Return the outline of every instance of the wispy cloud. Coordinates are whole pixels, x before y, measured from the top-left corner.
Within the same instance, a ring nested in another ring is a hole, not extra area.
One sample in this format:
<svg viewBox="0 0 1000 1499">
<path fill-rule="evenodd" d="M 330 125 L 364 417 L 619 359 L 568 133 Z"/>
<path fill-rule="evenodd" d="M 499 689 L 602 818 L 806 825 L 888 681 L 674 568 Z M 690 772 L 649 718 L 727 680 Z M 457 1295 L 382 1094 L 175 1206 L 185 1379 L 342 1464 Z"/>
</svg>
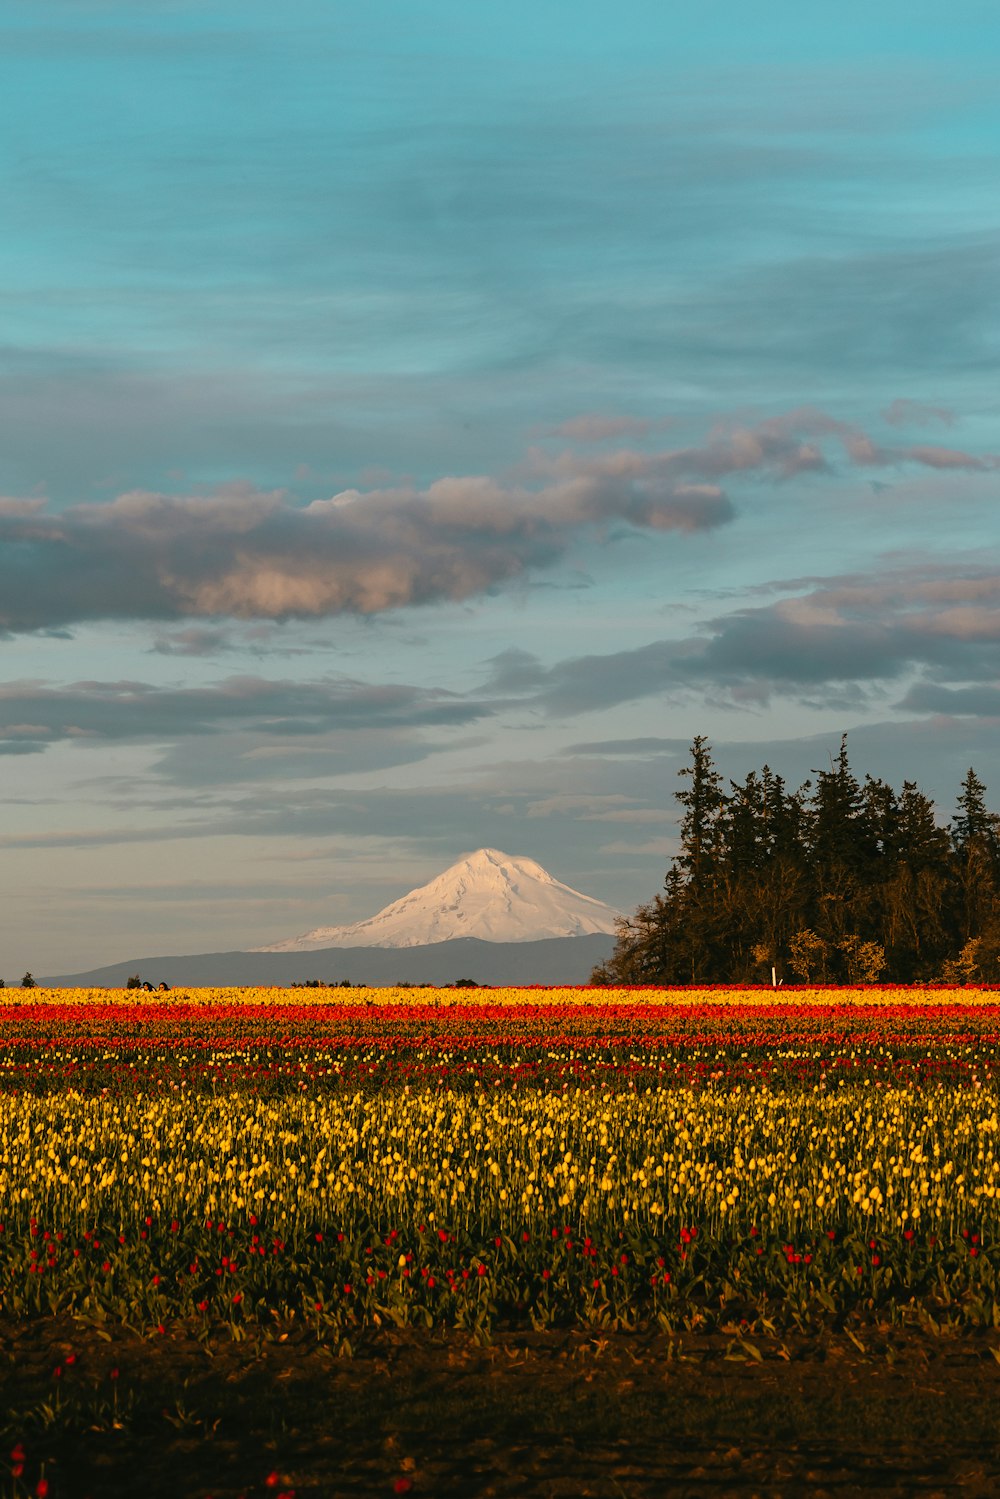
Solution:
<svg viewBox="0 0 1000 1499">
<path fill-rule="evenodd" d="M 948 407 L 939 406 L 908 398 L 898 398 L 882 411 L 883 420 L 893 426 L 928 426 L 938 424 L 950 427 L 955 424 L 957 417 L 956 413 Z"/>
<path fill-rule="evenodd" d="M 243 729 L 254 732 L 258 745 L 277 738 L 297 739 L 326 733 L 409 730 L 469 724 L 491 713 L 490 706 L 451 693 L 395 684 L 371 685 L 351 680 L 288 682 L 243 676 L 202 687 L 170 688 L 137 681 L 86 681 L 59 687 L 29 681 L 0 685 L 0 743 L 22 753 L 60 741 L 170 741 Z"/>
<path fill-rule="evenodd" d="M 912 713 L 929 713 L 953 716 L 1000 720 L 1000 686 L 995 683 L 953 688 L 938 683 L 922 682 L 911 687 L 899 705 Z"/>
<path fill-rule="evenodd" d="M 540 430 L 539 435 L 563 438 L 582 443 L 600 442 L 623 437 L 647 437 L 651 432 L 663 430 L 673 424 L 670 418 L 653 420 L 624 415 L 603 414 L 595 412 L 582 414 Z"/>
<path fill-rule="evenodd" d="M 663 639 L 614 653 L 581 655 L 546 666 L 526 651 L 505 652 L 491 661 L 488 692 L 521 696 L 556 716 L 576 715 L 658 695 L 716 697 L 732 706 L 761 707 L 782 694 L 814 704 L 861 708 L 868 693 L 921 671 L 930 682 L 994 682 L 997 674 L 997 645 L 1000 640 L 1000 568 L 931 562 L 809 582 L 794 595 L 763 606 L 738 609 L 710 620 L 699 633 L 682 639 Z M 945 688 L 912 689 L 899 706 L 921 712 L 952 699 L 958 712 L 989 711 L 990 692 L 949 698 Z M 645 739 L 575 746 L 576 753 L 655 753 L 669 742 Z"/>
</svg>

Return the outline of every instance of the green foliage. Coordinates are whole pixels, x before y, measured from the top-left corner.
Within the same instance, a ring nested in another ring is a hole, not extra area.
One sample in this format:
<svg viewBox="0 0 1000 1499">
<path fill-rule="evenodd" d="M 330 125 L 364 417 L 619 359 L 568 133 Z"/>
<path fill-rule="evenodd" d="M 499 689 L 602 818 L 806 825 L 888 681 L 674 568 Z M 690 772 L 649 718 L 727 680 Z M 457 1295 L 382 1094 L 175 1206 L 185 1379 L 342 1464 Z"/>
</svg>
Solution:
<svg viewBox="0 0 1000 1499">
<path fill-rule="evenodd" d="M 885 969 L 885 952 L 883 947 L 876 942 L 863 940 L 856 936 L 849 936 L 837 944 L 844 958 L 849 984 L 868 984 L 878 982 Z"/>
<path fill-rule="evenodd" d="M 808 984 L 815 979 L 823 979 L 828 951 L 826 943 L 810 929 L 804 929 L 795 933 L 788 943 L 788 965 L 794 975 L 804 983 Z"/>
<path fill-rule="evenodd" d="M 792 1003 L 781 1015 L 732 995 L 728 1004 L 516 1006 L 509 1025 L 490 1008 L 461 1020 L 459 1006 L 430 1020 L 422 1006 L 388 1007 L 360 1036 L 355 1012 L 335 1020 L 336 1006 L 206 1008 L 203 1023 L 181 1003 L 173 1016 L 156 1005 L 142 1025 L 131 1000 L 120 1003 L 121 1026 L 108 1026 L 105 1006 L 66 1006 L 60 1020 L 25 1003 L 0 1044 L 0 1203 L 0 1301 L 5 1322 L 77 1317 L 110 1334 L 122 1325 L 154 1338 L 175 1327 L 190 1339 L 221 1331 L 239 1341 L 291 1323 L 339 1348 L 366 1328 L 461 1328 L 476 1338 L 504 1328 L 700 1329 L 753 1337 L 752 1323 L 815 1332 L 853 1320 L 1000 1328 L 1000 1155 L 995 1128 L 999 1061 L 994 1007 L 988 1004 L 849 1007 Z M 192 1411 L 172 1400 L 170 1420 L 189 1427 Z"/>
<path fill-rule="evenodd" d="M 981 971 L 979 965 L 979 951 L 981 944 L 981 938 L 970 938 L 963 946 L 957 957 L 947 960 L 943 966 L 942 975 L 946 982 L 960 984 L 975 984 L 981 982 Z"/>
<path fill-rule="evenodd" d="M 1000 981 L 1000 818 L 987 809 L 985 787 L 972 768 L 963 779 L 951 828 L 938 824 L 933 803 L 913 781 L 904 780 L 901 791 L 869 775 L 861 783 L 851 769 L 845 736 L 830 764 L 794 792 L 766 765 L 725 790 L 705 736 L 695 737 L 676 797 L 681 810 L 680 849 L 666 876 L 664 891 L 620 924 L 614 955 L 591 975 L 596 985 L 768 980 L 770 972 L 802 982 L 858 983 L 917 980 Z"/>
<path fill-rule="evenodd" d="M 26 972 L 21 981 L 21 989 L 31 989 L 37 987 L 37 985 L 30 971 Z"/>
</svg>

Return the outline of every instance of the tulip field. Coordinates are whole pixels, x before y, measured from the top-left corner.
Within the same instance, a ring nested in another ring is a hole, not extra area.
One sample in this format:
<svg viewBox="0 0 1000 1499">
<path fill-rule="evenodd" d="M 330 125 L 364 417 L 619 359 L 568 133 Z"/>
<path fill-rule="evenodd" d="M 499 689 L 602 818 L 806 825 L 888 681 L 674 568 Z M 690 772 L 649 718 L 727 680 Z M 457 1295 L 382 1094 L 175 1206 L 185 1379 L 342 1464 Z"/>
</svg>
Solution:
<svg viewBox="0 0 1000 1499">
<path fill-rule="evenodd" d="M 66 1316 L 155 1338 L 177 1328 L 206 1335 L 296 1326 L 337 1347 L 367 1328 L 464 1329 L 482 1338 L 507 1329 L 717 1331 L 736 1337 L 879 1326 L 991 1331 L 1000 1327 L 1000 991 L 935 988 L 820 990 L 198 990 L 139 1000 L 129 991 L 5 991 L 0 1009 L 0 1316 L 18 1321 Z"/>
</svg>

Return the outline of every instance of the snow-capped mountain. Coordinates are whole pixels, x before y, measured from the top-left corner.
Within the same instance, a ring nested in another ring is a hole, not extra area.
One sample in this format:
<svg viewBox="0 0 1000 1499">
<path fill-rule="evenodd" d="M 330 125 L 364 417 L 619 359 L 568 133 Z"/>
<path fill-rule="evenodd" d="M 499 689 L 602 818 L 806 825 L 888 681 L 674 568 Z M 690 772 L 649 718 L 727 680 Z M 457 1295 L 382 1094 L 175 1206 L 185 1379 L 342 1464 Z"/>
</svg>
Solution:
<svg viewBox="0 0 1000 1499">
<path fill-rule="evenodd" d="M 463 858 L 432 881 L 408 893 L 370 918 L 347 925 L 321 928 L 252 951 L 263 952 L 289 952 L 336 947 L 410 948 L 470 937 L 497 943 L 531 942 L 549 938 L 614 933 L 618 911 L 559 882 L 532 859 L 511 856 L 486 847 Z"/>
</svg>

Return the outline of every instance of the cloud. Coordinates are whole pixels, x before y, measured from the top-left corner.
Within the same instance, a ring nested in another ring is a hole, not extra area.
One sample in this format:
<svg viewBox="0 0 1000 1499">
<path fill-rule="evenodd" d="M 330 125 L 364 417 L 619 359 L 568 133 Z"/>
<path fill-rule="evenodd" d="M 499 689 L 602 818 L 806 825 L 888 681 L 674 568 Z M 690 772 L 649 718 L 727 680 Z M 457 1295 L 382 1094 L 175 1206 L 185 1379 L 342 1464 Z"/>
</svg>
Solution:
<svg viewBox="0 0 1000 1499">
<path fill-rule="evenodd" d="M 426 487 L 344 492 L 298 507 L 280 492 L 263 493 L 239 484 L 206 496 L 179 497 L 134 491 L 105 504 L 79 505 L 56 514 L 34 508 L 0 513 L 0 625 L 16 632 L 89 619 L 140 618 L 163 620 L 225 616 L 243 619 L 279 619 L 354 613 L 364 615 L 437 600 L 468 598 L 560 560 L 581 531 L 599 531 L 612 522 L 661 531 L 697 532 L 723 524 L 734 515 L 729 499 L 716 487 L 675 482 L 657 455 L 562 464 L 546 485 L 534 489 L 481 476 L 443 477 Z"/>
<path fill-rule="evenodd" d="M 1000 719 L 1000 685 L 988 684 L 954 688 L 928 682 L 920 682 L 910 689 L 898 706 L 912 713 L 931 713 L 950 716 L 990 719 Z"/>
<path fill-rule="evenodd" d="M 622 739 L 577 743 L 566 746 L 565 753 L 583 756 L 638 756 L 676 754 L 683 747 L 679 741 L 652 736 L 643 736 L 627 739 Z"/>
<path fill-rule="evenodd" d="M 509 648 L 488 660 L 486 665 L 490 668 L 486 686 L 489 692 L 499 694 L 521 694 L 542 686 L 546 680 L 546 670 L 534 654 L 521 648 Z"/>
<path fill-rule="evenodd" d="M 599 807 L 627 790 L 629 806 L 610 810 L 646 814 L 652 838 L 658 841 L 678 816 L 672 793 L 681 784 L 658 757 L 632 763 L 625 781 L 617 756 L 569 762 L 562 752 L 546 760 L 505 762 L 465 775 L 443 789 L 439 783 L 403 788 L 380 784 L 352 788 L 281 784 L 193 803 L 190 795 L 172 804 L 152 798 L 119 808 L 119 826 L 0 833 L 2 848 L 94 848 L 225 837 L 258 840 L 262 858 L 271 852 L 264 840 L 284 840 L 282 858 L 308 859 L 318 843 L 338 839 L 338 861 L 355 875 L 358 850 L 379 839 L 378 869 L 423 861 L 411 883 L 429 878 L 474 842 L 536 857 L 557 876 L 626 909 L 652 893 L 662 875 L 663 858 L 652 858 L 623 838 L 600 850 L 609 862 L 595 861 L 594 824 L 613 821 Z M 738 779 L 767 762 L 794 787 L 837 752 L 841 730 L 848 730 L 852 765 L 899 785 L 903 777 L 915 779 L 949 807 L 969 763 L 981 768 L 989 782 L 997 733 L 994 721 L 936 715 L 912 720 L 855 725 L 848 717 L 828 732 L 801 737 L 734 739 L 713 735 L 713 751 L 722 775 Z M 589 817 L 581 817 L 579 803 L 552 807 L 548 816 L 529 816 L 529 807 L 549 795 L 593 799 Z M 678 765 L 687 762 L 689 739 L 665 740 Z M 398 895 L 408 876 L 384 897 Z M 619 878 L 631 867 L 627 890 Z"/>
<path fill-rule="evenodd" d="M 669 421 L 652 422 L 641 418 L 590 413 L 577 416 L 551 427 L 545 428 L 540 435 L 560 437 L 584 443 L 605 441 L 609 439 L 629 436 L 644 437 L 652 430 L 661 430 Z"/>
<path fill-rule="evenodd" d="M 823 381 L 852 379 L 856 389 L 872 390 L 916 372 L 938 384 L 986 374 L 996 363 L 996 319 L 1000 296 L 996 273 L 998 241 L 995 229 L 985 224 L 964 230 L 929 233 L 903 243 L 894 232 L 876 243 L 855 238 L 834 249 L 818 235 L 784 258 L 754 266 L 732 265 L 716 280 L 697 286 L 685 303 L 664 308 L 652 304 L 645 309 L 649 357 L 669 338 L 672 349 L 689 362 L 689 372 L 720 364 L 734 383 L 752 381 L 755 389 L 779 370 L 783 388 L 790 389 L 798 371 L 814 388 L 820 371 Z"/>
<path fill-rule="evenodd" d="M 888 700 L 894 683 L 902 713 L 993 714 L 1000 621 L 1000 567 L 981 562 L 914 560 L 826 578 L 788 579 L 759 589 L 779 597 L 717 615 L 691 634 L 604 654 L 590 653 L 546 664 L 528 651 L 512 648 L 491 658 L 481 691 L 468 694 L 341 677 L 295 683 L 246 674 L 198 687 L 155 686 L 141 681 L 86 681 L 57 686 L 28 681 L 0 686 L 0 751 L 27 755 L 57 741 L 150 743 L 166 746 L 154 769 L 159 776 L 188 787 L 340 776 L 414 763 L 440 750 L 456 748 L 455 732 L 513 711 L 540 710 L 551 720 L 613 709 L 624 703 L 653 698 L 759 711 L 776 698 L 850 714 Z M 610 800 L 620 788 L 554 785 L 521 809 L 526 821 L 574 807 L 577 820 L 631 820 L 631 810 Z M 649 736 L 571 742 L 563 753 L 569 758 L 655 764 L 684 750 L 674 739 Z M 203 645 L 197 630 L 178 632 L 184 644 Z"/>
<path fill-rule="evenodd" d="M 151 648 L 154 653 L 163 655 L 195 657 L 212 656 L 236 649 L 231 632 L 221 627 L 191 627 L 157 634 Z"/>
<path fill-rule="evenodd" d="M 911 399 L 901 398 L 893 401 L 881 414 L 885 422 L 893 426 L 926 426 L 936 424 L 951 426 L 957 421 L 955 412 L 946 407 L 937 406 Z"/>
<path fill-rule="evenodd" d="M 206 738 L 179 734 L 150 767 L 158 779 L 183 789 L 182 796 L 224 796 L 228 788 L 260 788 L 306 781 L 332 782 L 345 776 L 369 778 L 391 769 L 415 765 L 444 752 L 461 755 L 490 741 L 481 736 L 456 737 L 447 731 L 405 726 L 298 731 L 290 724 L 273 734 L 264 735 L 256 728 L 224 729 Z"/>
<path fill-rule="evenodd" d="M 376 784 L 360 788 L 279 784 L 213 800 L 203 809 L 183 801 L 184 815 L 171 815 L 161 799 L 124 808 L 116 826 L 55 828 L 43 831 L 0 833 L 0 848 L 95 848 L 126 844 L 154 845 L 159 841 L 227 837 L 288 840 L 299 851 L 334 837 L 351 851 L 371 839 L 383 839 L 382 868 L 418 851 L 426 861 L 426 879 L 471 846 L 493 846 L 536 858 L 556 876 L 574 884 L 574 872 L 594 862 L 594 823 L 581 815 L 579 803 L 551 807 L 545 816 L 529 810 L 547 793 L 568 785 L 566 763 L 556 761 L 505 763 L 465 777 L 443 789 L 438 784 L 405 788 Z M 620 794 L 615 767 L 583 766 L 574 774 L 579 798 L 599 807 Z M 658 810 L 664 799 L 662 777 L 653 775 L 629 787 L 629 803 Z M 599 884 L 576 879 L 588 893 L 602 894 Z"/>
<path fill-rule="evenodd" d="M 84 681 L 58 688 L 32 681 L 0 684 L 0 745 L 42 747 L 63 740 L 156 742 L 242 731 L 251 732 L 256 750 L 276 739 L 299 739 L 332 733 L 386 733 L 467 725 L 492 713 L 489 705 L 446 692 L 395 684 L 371 685 L 348 679 L 308 682 L 276 681 L 257 677 L 235 676 L 205 687 L 174 688 L 133 681 Z M 403 758 L 419 758 L 423 751 L 412 745 Z M 24 747 L 7 752 L 27 753 Z"/>
<path fill-rule="evenodd" d="M 854 710 L 886 694 L 892 683 L 904 683 L 900 708 L 907 712 L 990 712 L 988 691 L 966 699 L 933 697 L 946 687 L 996 683 L 1000 619 L 1000 567 L 983 562 L 910 561 L 858 573 L 782 582 L 779 597 L 717 615 L 688 636 L 656 640 L 615 652 L 568 657 L 548 665 L 523 649 L 503 651 L 490 660 L 481 692 L 469 694 L 397 683 L 370 683 L 343 676 L 303 682 L 237 674 L 202 686 L 155 685 L 138 680 L 89 680 L 60 685 L 27 680 L 0 685 L 0 744 L 8 754 L 29 754 L 55 742 L 167 744 L 160 772 L 186 784 L 345 773 L 423 759 L 433 749 L 422 731 L 452 733 L 514 709 L 539 709 L 551 718 L 570 717 L 652 697 L 760 709 L 780 695 L 808 704 Z M 571 756 L 652 758 L 673 752 L 671 739 L 602 739 L 568 746 Z M 226 643 L 201 627 L 176 633 L 181 648 L 198 651 Z"/>
<path fill-rule="evenodd" d="M 918 445 L 902 452 L 911 461 L 931 468 L 944 469 L 961 469 L 975 471 L 992 471 L 1000 467 L 1000 459 L 995 455 L 978 457 L 959 450 L 929 445 Z"/>
<path fill-rule="evenodd" d="M 621 793 L 606 795 L 595 795 L 591 793 L 577 793 L 559 792 L 539 799 L 528 801 L 523 808 L 525 817 L 531 819 L 570 814 L 583 820 L 603 820 L 612 813 L 616 816 L 621 816 L 623 811 L 621 804 L 627 803 L 630 799 Z"/>
<path fill-rule="evenodd" d="M 197 658 L 209 658 L 231 653 L 248 654 L 259 657 L 272 656 L 285 657 L 306 656 L 329 644 L 324 640 L 311 640 L 298 636 L 295 643 L 283 637 L 281 623 L 266 621 L 260 623 L 190 626 L 163 629 L 156 634 L 150 649 L 153 654 Z"/>
<path fill-rule="evenodd" d="M 678 839 L 669 837 L 665 837 L 632 843 L 622 839 L 601 845 L 601 852 L 607 854 L 633 856 L 654 856 L 670 860 L 678 851 Z"/>
<path fill-rule="evenodd" d="M 701 443 L 650 452 L 628 448 L 583 456 L 576 451 L 530 451 L 517 477 L 445 476 L 425 485 L 346 490 L 304 505 L 285 494 L 233 483 L 208 494 L 181 496 L 133 490 L 108 501 L 50 511 L 35 500 L 0 506 L 0 627 L 10 632 L 56 628 L 88 620 L 145 619 L 165 622 L 228 618 L 246 621 L 371 614 L 437 601 L 468 599 L 561 563 L 583 535 L 602 537 L 625 526 L 639 532 L 701 533 L 726 524 L 736 513 L 722 483 L 728 480 L 779 482 L 833 467 L 828 442 L 849 467 L 921 465 L 934 469 L 994 469 L 1000 460 L 928 445 L 883 449 L 861 430 L 809 407 L 749 426 L 718 423 Z M 193 655 L 221 647 L 220 635 L 161 636 L 160 651 Z"/>
<path fill-rule="evenodd" d="M 994 681 L 1000 640 L 1000 568 L 942 563 L 913 564 L 823 580 L 801 580 L 798 593 L 760 607 L 741 608 L 708 621 L 698 634 L 679 639 L 663 639 L 618 652 L 567 658 L 548 667 L 524 652 L 506 653 L 490 662 L 489 691 L 519 693 L 554 716 L 571 716 L 660 695 L 722 701 L 729 706 L 762 707 L 779 694 L 810 704 L 859 709 L 872 694 L 914 672 L 951 682 Z M 606 741 L 572 747 L 573 753 L 656 753 L 670 741 Z M 923 711 L 925 699 L 906 698 L 901 707 Z"/>
<path fill-rule="evenodd" d="M 970 764 L 977 766 L 990 784 L 993 806 L 1000 786 L 991 780 L 991 766 L 996 762 L 996 726 L 993 719 L 962 715 L 960 710 L 953 716 L 939 712 L 903 721 L 878 720 L 861 724 L 846 716 L 828 732 L 800 736 L 740 738 L 722 734 L 712 737 L 713 756 L 724 779 L 742 780 L 748 772 L 767 764 L 793 788 L 830 763 L 838 748 L 841 734 L 847 732 L 851 763 L 859 773 L 868 772 L 898 787 L 904 778 L 915 780 L 946 809 L 951 807 L 964 774 Z M 662 804 L 677 810 L 671 793 L 683 784 L 672 776 L 663 777 L 662 762 L 657 772 L 664 786 Z M 690 740 L 665 740 L 680 766 L 689 763 Z M 773 719 L 764 720 L 765 731 L 773 726 Z"/>
<path fill-rule="evenodd" d="M 831 439 L 848 467 L 904 467 L 910 465 L 984 472 L 1000 469 L 1000 455 L 979 455 L 930 444 L 888 447 L 878 443 L 857 424 L 841 420 L 813 407 L 800 407 L 750 426 L 720 420 L 701 444 L 642 455 L 627 450 L 583 460 L 574 451 L 555 456 L 540 452 L 531 453 L 536 471 L 552 475 L 582 470 L 605 475 L 626 473 L 630 465 L 648 464 L 650 469 L 673 481 L 714 482 L 740 474 L 754 474 L 772 480 L 790 479 L 805 471 L 831 472 L 835 464 L 822 444 Z"/>
<path fill-rule="evenodd" d="M 801 408 L 760 424 L 758 431 L 773 442 L 794 434 L 801 439 L 831 437 L 838 439 L 844 456 L 851 465 L 862 468 L 870 466 L 887 466 L 902 467 L 910 464 L 937 469 L 952 469 L 976 472 L 993 471 L 1000 467 L 1000 455 L 978 455 L 930 444 L 890 447 L 875 442 L 869 434 L 856 424 L 839 420 L 815 408 Z"/>
</svg>

